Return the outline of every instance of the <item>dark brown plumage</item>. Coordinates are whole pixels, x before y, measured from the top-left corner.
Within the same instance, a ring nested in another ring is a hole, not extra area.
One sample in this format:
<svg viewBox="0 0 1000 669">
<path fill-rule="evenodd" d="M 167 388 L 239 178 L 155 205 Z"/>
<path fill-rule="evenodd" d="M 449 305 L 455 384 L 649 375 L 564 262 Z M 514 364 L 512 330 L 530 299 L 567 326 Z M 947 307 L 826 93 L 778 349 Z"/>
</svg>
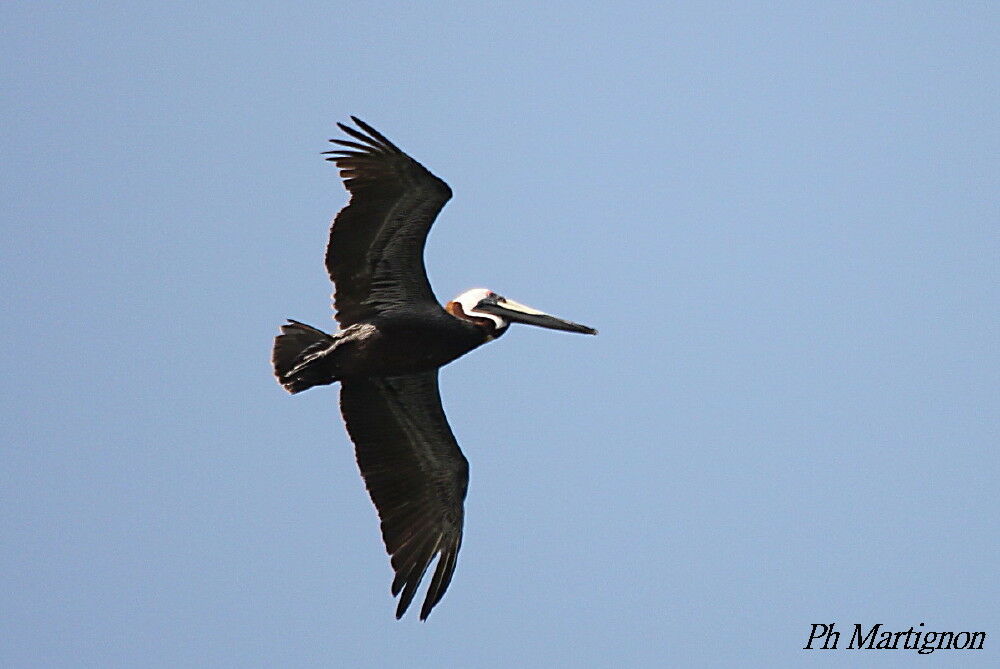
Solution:
<svg viewBox="0 0 1000 669">
<path fill-rule="evenodd" d="M 441 555 L 420 613 L 423 620 L 444 594 L 453 575 L 462 538 L 463 505 L 468 483 L 468 464 L 449 427 L 439 399 L 437 375 L 437 370 L 400 377 L 351 379 L 342 382 L 341 406 L 347 429 L 356 445 L 357 461 L 381 520 L 382 535 L 396 575 L 392 585 L 392 595 L 401 595 L 396 612 L 397 618 L 406 611 L 429 564 L 437 553 Z"/>
<path fill-rule="evenodd" d="M 468 290 L 445 307 L 439 304 L 427 280 L 422 253 L 430 226 L 452 193 L 449 187 L 369 125 L 352 116 L 359 129 L 337 124 L 353 140 L 331 139 L 341 148 L 327 152 L 338 167 L 352 198 L 334 219 L 326 252 L 326 267 L 335 286 L 334 306 L 341 329 L 331 335 L 294 320 L 283 325 L 272 350 L 272 363 L 277 380 L 291 393 L 341 381 L 341 412 L 355 448 L 358 465 L 381 521 L 382 536 L 395 574 L 390 591 L 399 598 L 396 614 L 400 618 L 409 607 L 430 564 L 438 558 L 419 616 L 425 620 L 451 583 L 462 538 L 468 466 L 444 415 L 438 388 L 438 368 L 506 332 L 511 321 L 594 335 L 593 329 L 553 317 L 483 289 Z"/>
<path fill-rule="evenodd" d="M 362 143 L 336 139 L 329 141 L 347 148 L 329 152 L 352 196 L 348 205 L 337 215 L 332 228 L 326 253 L 326 267 L 336 288 L 335 299 L 336 319 L 343 326 L 370 320 L 386 310 L 422 303 L 439 307 L 426 275 L 423 259 L 423 250 L 427 234 L 439 212 L 452 195 L 449 186 L 407 155 L 374 129 L 356 117 L 351 118 L 367 135 L 339 122 L 338 127 Z"/>
</svg>

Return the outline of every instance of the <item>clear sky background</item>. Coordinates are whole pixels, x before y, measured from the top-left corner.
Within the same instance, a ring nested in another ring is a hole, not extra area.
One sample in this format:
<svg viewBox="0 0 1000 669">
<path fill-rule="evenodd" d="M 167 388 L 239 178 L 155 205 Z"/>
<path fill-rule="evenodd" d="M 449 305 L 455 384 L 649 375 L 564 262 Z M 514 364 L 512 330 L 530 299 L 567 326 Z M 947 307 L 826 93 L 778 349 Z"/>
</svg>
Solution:
<svg viewBox="0 0 1000 669">
<path fill-rule="evenodd" d="M 1000 666 L 998 443 L 1000 439 L 1000 8 L 989 2 L 781 3 L 73 3 L 5 2 L 0 6 L 3 186 L 0 514 L 0 665 L 7 667 L 206 667 L 913 666 L 915 652 L 803 652 L 811 623 L 988 632 L 986 651 L 919 658 L 936 666 Z M 452 588 L 427 622 L 393 620 L 389 563 L 339 415 L 334 387 L 289 397 L 270 376 L 270 341 L 286 316 L 329 328 L 329 286 L 322 263 L 329 220 L 347 199 L 334 168 L 318 155 L 350 113 L 367 120 L 449 183 L 456 193 L 430 236 L 426 265 L 441 300 L 480 285 L 601 330 L 597 338 L 520 327 L 441 372 L 445 408 L 472 467 L 465 540 Z"/>
</svg>

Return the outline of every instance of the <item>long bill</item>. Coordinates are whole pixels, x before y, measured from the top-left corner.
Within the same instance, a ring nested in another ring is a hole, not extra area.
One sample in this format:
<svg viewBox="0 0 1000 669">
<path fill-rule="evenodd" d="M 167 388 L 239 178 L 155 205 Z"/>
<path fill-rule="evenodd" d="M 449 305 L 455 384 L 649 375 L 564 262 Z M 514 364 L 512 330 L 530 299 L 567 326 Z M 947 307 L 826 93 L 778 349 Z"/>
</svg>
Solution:
<svg viewBox="0 0 1000 669">
<path fill-rule="evenodd" d="M 494 304 L 481 304 L 477 306 L 477 310 L 494 314 L 508 321 L 532 325 L 550 329 L 595 335 L 598 331 L 590 327 L 569 321 L 550 315 L 538 310 L 505 298 L 501 298 Z"/>
</svg>

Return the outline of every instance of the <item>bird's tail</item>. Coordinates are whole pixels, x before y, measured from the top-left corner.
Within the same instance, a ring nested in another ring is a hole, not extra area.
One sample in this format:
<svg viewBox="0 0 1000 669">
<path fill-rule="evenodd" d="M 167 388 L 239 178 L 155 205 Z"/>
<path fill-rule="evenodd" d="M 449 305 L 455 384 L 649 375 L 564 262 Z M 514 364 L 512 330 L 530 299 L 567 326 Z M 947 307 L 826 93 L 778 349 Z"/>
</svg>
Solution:
<svg viewBox="0 0 1000 669">
<path fill-rule="evenodd" d="M 281 334 L 275 338 L 272 354 L 272 363 L 275 375 L 280 384 L 293 395 L 316 385 L 330 384 L 338 379 L 331 372 L 328 365 L 323 364 L 325 354 L 336 342 L 336 338 L 320 330 L 296 321 L 289 319 L 289 323 L 281 326 Z"/>
</svg>

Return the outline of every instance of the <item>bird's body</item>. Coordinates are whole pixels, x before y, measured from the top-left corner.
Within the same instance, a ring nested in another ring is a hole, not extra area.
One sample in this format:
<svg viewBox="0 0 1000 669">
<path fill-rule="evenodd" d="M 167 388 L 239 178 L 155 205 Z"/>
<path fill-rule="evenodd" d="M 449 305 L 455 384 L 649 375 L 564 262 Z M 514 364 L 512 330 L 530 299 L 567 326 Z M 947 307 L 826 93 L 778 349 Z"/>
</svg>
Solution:
<svg viewBox="0 0 1000 669">
<path fill-rule="evenodd" d="M 276 377 L 289 392 L 296 393 L 317 385 L 341 382 L 341 411 L 355 447 L 359 467 L 382 522 L 382 533 L 395 573 L 392 595 L 400 595 L 397 618 L 406 611 L 431 561 L 440 556 L 419 617 L 424 620 L 450 584 L 461 542 L 469 467 L 446 421 L 437 387 L 437 368 L 504 334 L 512 321 L 595 335 L 591 328 L 555 318 L 482 289 L 470 289 L 442 307 L 434 297 L 423 267 L 423 247 L 429 228 L 451 194 L 449 187 L 365 123 L 352 117 L 361 130 L 337 124 L 355 140 L 330 140 L 347 148 L 331 152 L 353 198 L 334 220 L 326 255 L 327 270 L 336 287 L 335 310 L 341 328 L 332 335 L 293 320 L 282 327 L 271 354 Z"/>
<path fill-rule="evenodd" d="M 301 361 L 289 369 L 285 383 L 293 383 L 306 373 L 318 381 L 308 385 L 322 385 L 352 377 L 393 376 L 434 370 L 454 360 L 486 342 L 487 332 L 467 321 L 452 316 L 439 308 L 381 315 L 370 322 L 355 324 L 333 335 L 316 336 L 317 346 Z M 304 325 L 294 322 L 284 327 L 292 331 L 300 330 Z"/>
</svg>

